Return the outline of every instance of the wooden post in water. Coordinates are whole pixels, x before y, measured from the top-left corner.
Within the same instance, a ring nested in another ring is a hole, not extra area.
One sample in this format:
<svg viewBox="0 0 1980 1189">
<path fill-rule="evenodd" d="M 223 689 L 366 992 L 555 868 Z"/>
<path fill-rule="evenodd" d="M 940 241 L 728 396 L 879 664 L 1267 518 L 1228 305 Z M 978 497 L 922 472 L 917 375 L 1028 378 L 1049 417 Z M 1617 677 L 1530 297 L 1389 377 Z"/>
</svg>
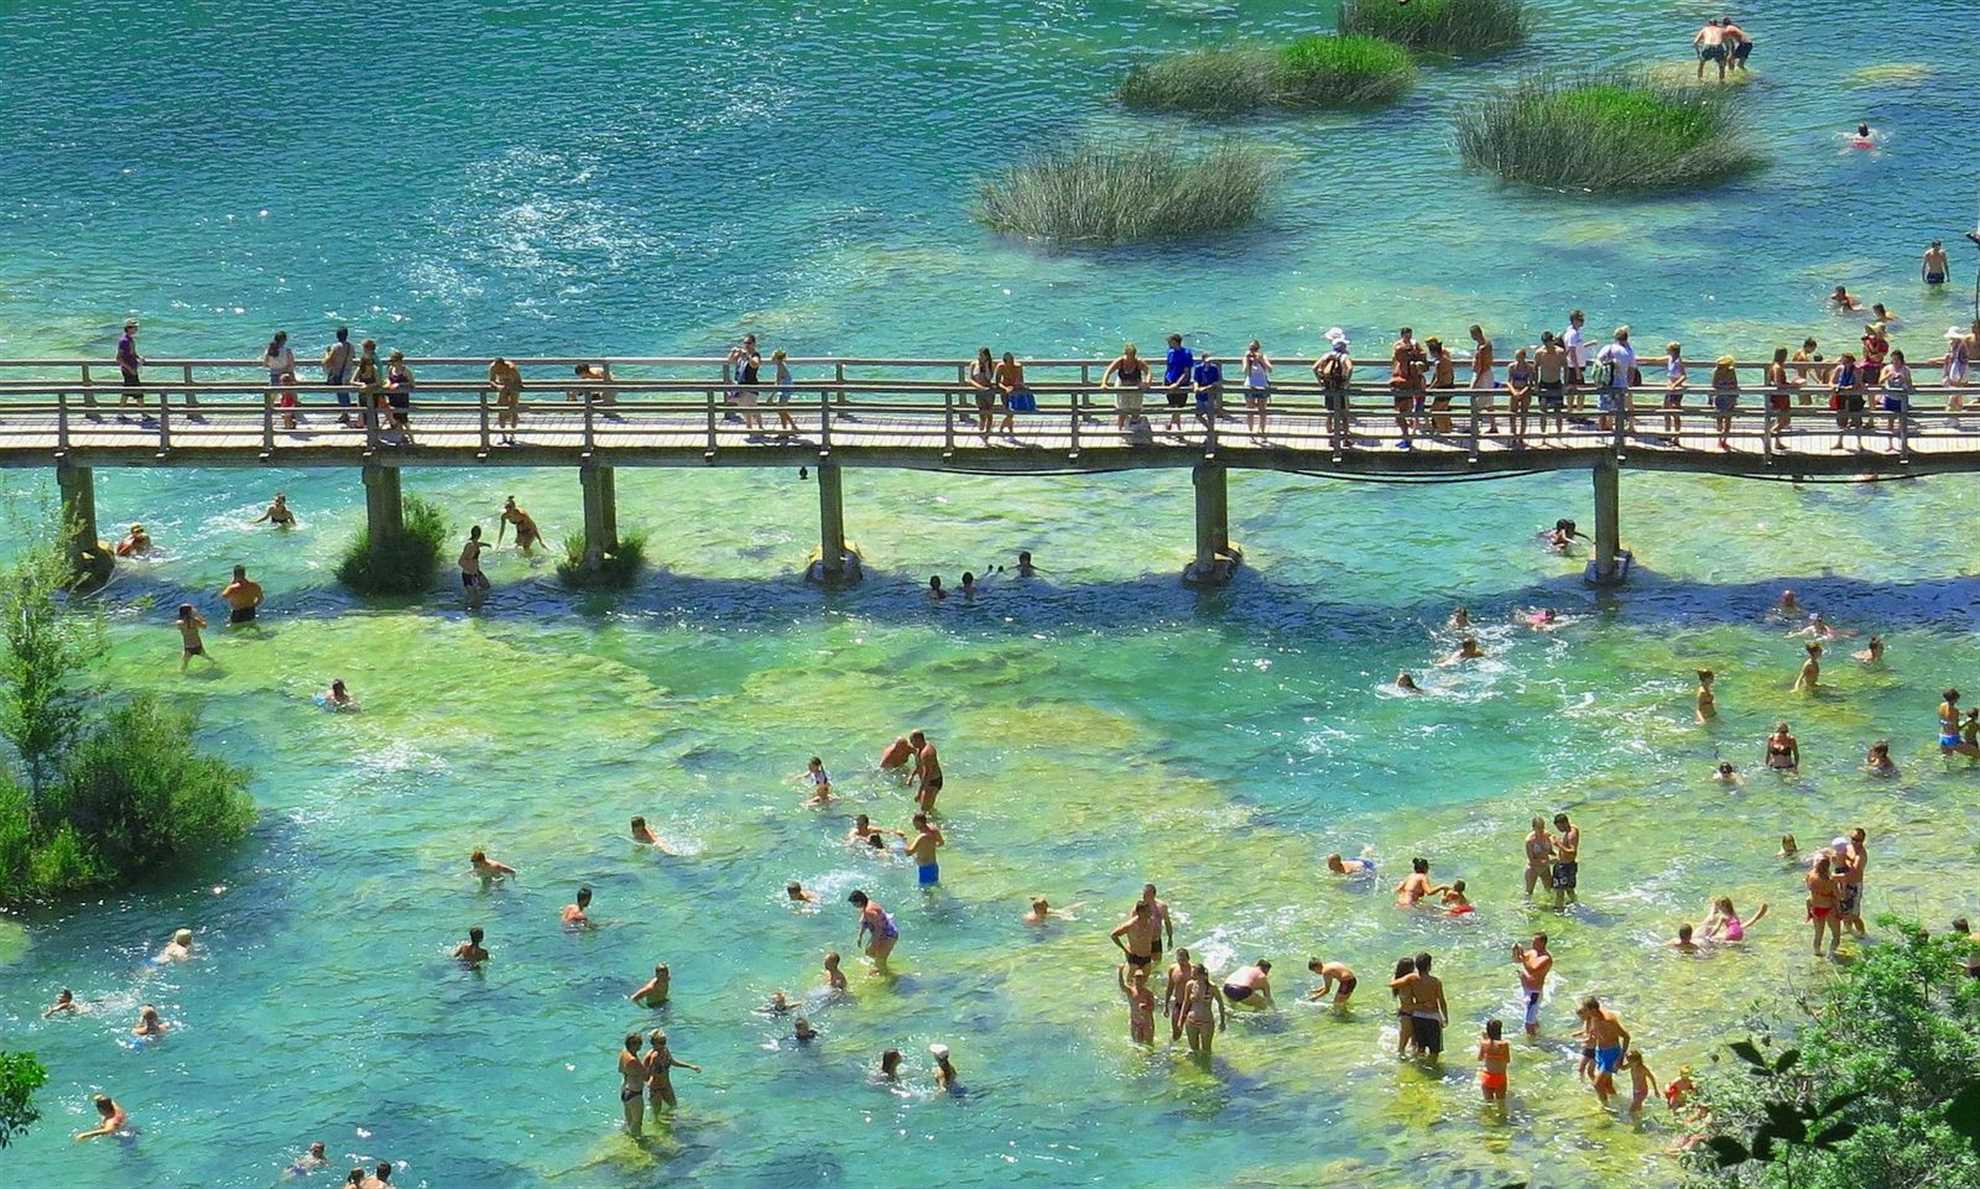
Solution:
<svg viewBox="0 0 1980 1189">
<path fill-rule="evenodd" d="M 1208 462 L 1196 465 L 1192 470 L 1195 504 L 1196 547 L 1194 560 L 1184 569 L 1184 581 L 1192 585 L 1209 586 L 1223 585 L 1230 580 L 1239 556 L 1231 546 L 1229 538 L 1227 469 L 1222 465 Z"/>
<path fill-rule="evenodd" d="M 361 469 L 366 498 L 367 527 L 369 541 L 374 551 L 389 542 L 395 542 L 404 536 L 403 509 L 399 468 L 366 463 Z"/>
<path fill-rule="evenodd" d="M 592 572 L 600 569 L 605 554 L 616 553 L 619 547 L 616 524 L 615 478 L 613 467 L 587 464 L 579 468 L 583 499 L 584 525 L 584 567 Z"/>
<path fill-rule="evenodd" d="M 842 479 L 841 466 L 835 462 L 821 461 L 816 468 L 820 505 L 820 547 L 818 559 L 806 572 L 810 580 L 832 585 L 859 581 L 862 575 L 858 556 L 847 548 L 844 530 Z"/>
<path fill-rule="evenodd" d="M 1588 568 L 1586 578 L 1596 585 L 1618 585 L 1623 581 L 1626 571 L 1620 567 L 1619 496 L 1619 468 L 1614 457 L 1606 452 L 1596 463 L 1593 469 L 1595 524 L 1595 555 Z"/>
<path fill-rule="evenodd" d="M 56 470 L 65 551 L 84 589 L 94 588 L 107 580 L 113 567 L 112 556 L 99 539 L 94 496 L 93 472 L 91 468 L 73 465 L 65 460 L 57 463 Z"/>
</svg>

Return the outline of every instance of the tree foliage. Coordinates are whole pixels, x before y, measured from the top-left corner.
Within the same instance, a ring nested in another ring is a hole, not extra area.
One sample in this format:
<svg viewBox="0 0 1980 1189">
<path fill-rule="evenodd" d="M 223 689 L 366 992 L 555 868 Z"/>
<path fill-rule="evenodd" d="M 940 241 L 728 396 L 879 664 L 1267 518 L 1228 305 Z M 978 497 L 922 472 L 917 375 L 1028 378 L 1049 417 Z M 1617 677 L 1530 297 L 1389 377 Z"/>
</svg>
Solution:
<svg viewBox="0 0 1980 1189">
<path fill-rule="evenodd" d="M 40 1117 L 32 1101 L 34 1093 L 46 1082 L 47 1074 L 33 1054 L 0 1051 L 0 1149 L 4 1149 Z"/>
</svg>

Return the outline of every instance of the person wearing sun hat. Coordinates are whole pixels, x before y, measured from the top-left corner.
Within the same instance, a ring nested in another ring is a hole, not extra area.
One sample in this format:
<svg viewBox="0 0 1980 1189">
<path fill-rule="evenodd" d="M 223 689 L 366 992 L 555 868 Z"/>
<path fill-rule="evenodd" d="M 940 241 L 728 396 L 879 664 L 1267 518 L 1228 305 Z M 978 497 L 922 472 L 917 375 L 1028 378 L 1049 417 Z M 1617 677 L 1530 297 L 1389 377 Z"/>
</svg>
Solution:
<svg viewBox="0 0 1980 1189">
<path fill-rule="evenodd" d="M 944 1044 L 936 1043 L 929 1046 L 929 1051 L 936 1061 L 935 1078 L 938 1088 L 948 1091 L 956 1090 L 957 1072 L 950 1060 L 950 1049 Z"/>
<path fill-rule="evenodd" d="M 1328 430 L 1333 447 L 1337 450 L 1349 430 L 1349 385 L 1354 367 L 1348 335 L 1337 325 L 1327 330 L 1324 337 L 1330 344 L 1329 352 L 1316 361 L 1312 370 L 1323 391 L 1323 398 L 1327 412 Z"/>
<path fill-rule="evenodd" d="M 1861 341 L 1863 350 L 1861 360 L 1863 381 L 1866 386 L 1874 386 L 1879 382 L 1883 363 L 1891 347 L 1886 336 L 1886 323 L 1882 321 L 1872 321 L 1866 325 Z"/>
<path fill-rule="evenodd" d="M 1739 385 L 1734 356 L 1723 355 L 1717 358 L 1711 380 L 1712 398 L 1719 438 L 1718 445 L 1721 450 L 1731 450 L 1728 438 L 1739 395 Z"/>
</svg>

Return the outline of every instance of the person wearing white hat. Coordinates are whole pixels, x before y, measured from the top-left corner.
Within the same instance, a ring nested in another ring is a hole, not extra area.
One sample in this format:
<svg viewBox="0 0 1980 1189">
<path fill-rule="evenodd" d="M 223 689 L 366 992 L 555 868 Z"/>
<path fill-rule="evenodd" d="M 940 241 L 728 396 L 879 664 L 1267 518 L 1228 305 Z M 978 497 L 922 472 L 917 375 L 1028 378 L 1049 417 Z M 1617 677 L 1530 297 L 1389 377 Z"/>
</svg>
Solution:
<svg viewBox="0 0 1980 1189">
<path fill-rule="evenodd" d="M 936 1061 L 935 1078 L 938 1088 L 948 1091 L 957 1089 L 957 1072 L 950 1060 L 950 1051 L 948 1046 L 937 1043 L 929 1045 L 929 1051 Z"/>
<path fill-rule="evenodd" d="M 1323 391 L 1331 447 L 1338 450 L 1349 431 L 1349 386 L 1354 366 L 1348 337 L 1340 327 L 1332 327 L 1324 335 L 1331 345 L 1328 353 L 1315 362 L 1312 372 Z"/>
</svg>

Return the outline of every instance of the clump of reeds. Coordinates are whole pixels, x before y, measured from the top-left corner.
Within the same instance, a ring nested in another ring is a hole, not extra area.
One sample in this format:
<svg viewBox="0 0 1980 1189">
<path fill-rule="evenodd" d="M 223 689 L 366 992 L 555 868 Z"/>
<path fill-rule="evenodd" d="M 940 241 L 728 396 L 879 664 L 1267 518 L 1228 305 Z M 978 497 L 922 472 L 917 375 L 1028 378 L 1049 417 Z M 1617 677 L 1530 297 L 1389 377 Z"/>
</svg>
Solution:
<svg viewBox="0 0 1980 1189">
<path fill-rule="evenodd" d="M 1385 39 L 1413 49 L 1463 55 L 1484 53 L 1520 44 L 1527 35 L 1529 19 L 1524 0 L 1410 0 L 1409 4 L 1392 0 L 1344 0 L 1337 16 L 1337 28 L 1342 35 L 1356 34 Z"/>
<path fill-rule="evenodd" d="M 1273 159 L 1258 145 L 1226 140 L 1198 152 L 1171 141 L 1086 139 L 1044 150 L 982 182 L 972 214 L 986 227 L 1003 234 L 1070 245 L 1106 245 L 1191 236 L 1243 226 L 1258 217 L 1277 172 Z"/>
<path fill-rule="evenodd" d="M 1394 102 L 1411 90 L 1416 70 L 1409 52 L 1397 44 L 1370 36 L 1304 36 L 1283 47 L 1235 46 L 1182 51 L 1133 68 L 1117 91 L 1124 105 L 1143 110 L 1185 111 L 1210 116 L 1242 114 L 1269 108 L 1313 108 L 1371 106 Z"/>
</svg>

